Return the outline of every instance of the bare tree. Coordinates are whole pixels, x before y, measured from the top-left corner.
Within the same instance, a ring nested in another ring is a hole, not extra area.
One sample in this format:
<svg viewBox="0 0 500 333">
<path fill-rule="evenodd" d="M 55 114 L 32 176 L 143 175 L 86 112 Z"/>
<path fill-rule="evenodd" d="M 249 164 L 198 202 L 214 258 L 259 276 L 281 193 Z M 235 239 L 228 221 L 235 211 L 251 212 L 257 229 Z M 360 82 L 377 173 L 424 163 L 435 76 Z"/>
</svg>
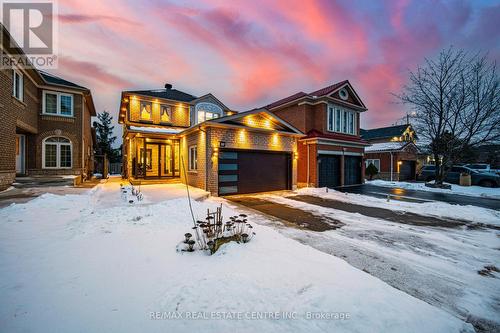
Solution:
<svg viewBox="0 0 500 333">
<path fill-rule="evenodd" d="M 495 63 L 489 63 L 486 56 L 475 55 L 471 56 L 462 50 L 450 48 L 442 51 L 436 59 L 426 59 L 423 65 L 418 67 L 415 72 L 410 72 L 409 83 L 403 87 L 402 93 L 396 96 L 402 102 L 410 106 L 413 111 L 412 115 L 414 126 L 423 142 L 426 142 L 436 162 L 436 183 L 441 185 L 445 176 L 446 168 L 459 160 L 470 150 L 482 144 L 500 141 L 500 115 L 499 111 L 500 101 L 499 83 Z"/>
</svg>

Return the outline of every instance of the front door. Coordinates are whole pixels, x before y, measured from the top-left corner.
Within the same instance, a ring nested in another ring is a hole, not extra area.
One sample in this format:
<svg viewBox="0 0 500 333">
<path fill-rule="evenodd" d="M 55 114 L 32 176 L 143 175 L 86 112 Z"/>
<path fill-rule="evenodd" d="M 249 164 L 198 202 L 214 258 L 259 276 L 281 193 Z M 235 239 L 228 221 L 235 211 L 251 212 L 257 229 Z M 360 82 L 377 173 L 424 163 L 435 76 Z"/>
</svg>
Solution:
<svg viewBox="0 0 500 333">
<path fill-rule="evenodd" d="M 25 135 L 17 134 L 16 137 L 15 145 L 16 155 L 16 173 L 19 174 L 25 174 Z"/>
<path fill-rule="evenodd" d="M 179 141 L 174 141 L 171 143 L 146 143 L 146 150 L 141 149 L 141 153 L 140 160 L 145 161 L 146 172 L 145 173 L 146 177 L 154 178 L 167 177 L 179 177 Z"/>
</svg>

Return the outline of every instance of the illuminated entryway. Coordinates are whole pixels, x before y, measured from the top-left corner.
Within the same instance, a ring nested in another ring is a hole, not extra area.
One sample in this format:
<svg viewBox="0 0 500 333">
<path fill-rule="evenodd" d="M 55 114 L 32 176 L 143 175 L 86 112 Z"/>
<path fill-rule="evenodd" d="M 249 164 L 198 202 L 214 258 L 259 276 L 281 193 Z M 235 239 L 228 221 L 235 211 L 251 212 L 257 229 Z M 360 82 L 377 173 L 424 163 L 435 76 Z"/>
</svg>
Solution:
<svg viewBox="0 0 500 333">
<path fill-rule="evenodd" d="M 174 178 L 180 176 L 180 164 L 179 160 L 180 154 L 179 141 L 171 139 L 165 140 L 155 139 L 135 138 L 135 153 L 133 159 L 134 178 Z"/>
</svg>

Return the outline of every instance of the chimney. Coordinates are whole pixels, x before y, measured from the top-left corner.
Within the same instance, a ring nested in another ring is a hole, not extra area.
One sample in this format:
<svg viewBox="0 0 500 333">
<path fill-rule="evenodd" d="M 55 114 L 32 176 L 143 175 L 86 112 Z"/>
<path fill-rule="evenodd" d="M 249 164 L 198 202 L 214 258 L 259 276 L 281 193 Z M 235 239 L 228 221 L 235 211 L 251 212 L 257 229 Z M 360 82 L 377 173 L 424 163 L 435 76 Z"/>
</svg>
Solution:
<svg viewBox="0 0 500 333">
<path fill-rule="evenodd" d="M 169 90 L 172 89 L 172 84 L 166 83 L 165 85 L 165 89 Z"/>
</svg>

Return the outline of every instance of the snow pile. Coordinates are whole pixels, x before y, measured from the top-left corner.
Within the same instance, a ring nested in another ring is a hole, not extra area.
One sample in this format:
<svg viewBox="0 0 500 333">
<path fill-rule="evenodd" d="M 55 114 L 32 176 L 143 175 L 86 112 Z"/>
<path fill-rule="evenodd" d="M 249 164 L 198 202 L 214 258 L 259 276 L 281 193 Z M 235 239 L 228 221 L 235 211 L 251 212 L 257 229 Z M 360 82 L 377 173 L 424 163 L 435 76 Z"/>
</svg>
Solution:
<svg viewBox="0 0 500 333">
<path fill-rule="evenodd" d="M 327 193 L 326 188 L 301 188 L 295 192 L 301 195 L 310 195 L 359 205 L 382 208 L 392 210 L 410 212 L 421 215 L 432 216 L 455 219 L 500 226 L 500 211 L 469 205 L 468 206 L 454 205 L 443 202 L 434 202 L 416 203 L 393 200 L 388 201 L 385 199 L 377 198 L 365 195 L 341 192 L 329 189 Z"/>
<path fill-rule="evenodd" d="M 462 186 L 454 184 L 450 184 L 452 188 L 450 190 L 437 188 L 433 188 L 425 186 L 425 183 L 413 183 L 393 181 L 375 180 L 366 182 L 369 184 L 386 187 L 395 188 L 400 188 L 412 190 L 416 190 L 454 194 L 478 197 L 493 198 L 500 199 L 500 188 L 489 188 L 477 186 Z M 500 201 L 499 204 L 500 207 Z"/>
<path fill-rule="evenodd" d="M 256 238 L 244 246 L 234 243 L 225 244 L 213 257 L 200 252 L 180 253 L 175 251 L 175 246 L 192 225 L 186 198 L 180 196 L 161 201 L 148 196 L 147 186 L 142 190 L 146 199 L 139 204 L 130 204 L 122 200 L 118 183 L 107 182 L 88 194 L 59 196 L 46 194 L 26 204 L 12 205 L 0 211 L 0 320 L 3 331 L 97 332 L 135 332 L 139 331 L 158 332 L 255 332 L 325 331 L 388 332 L 445 332 L 472 331 L 472 327 L 451 315 L 395 289 L 335 257 L 323 253 L 285 237 L 270 227 L 255 224 Z M 223 199 L 209 199 L 202 202 L 193 201 L 193 208 L 197 218 L 203 217 L 207 208 L 213 209 Z M 307 312 L 317 316 L 341 317 L 345 319 L 306 319 Z M 228 217 L 237 213 L 224 203 L 223 214 Z M 264 218 L 250 215 L 249 222 L 268 223 Z M 272 319 L 253 320 L 267 313 Z M 282 314 L 292 319 L 284 319 L 275 312 Z M 163 190 L 168 191 L 168 186 L 163 184 Z"/>
</svg>

